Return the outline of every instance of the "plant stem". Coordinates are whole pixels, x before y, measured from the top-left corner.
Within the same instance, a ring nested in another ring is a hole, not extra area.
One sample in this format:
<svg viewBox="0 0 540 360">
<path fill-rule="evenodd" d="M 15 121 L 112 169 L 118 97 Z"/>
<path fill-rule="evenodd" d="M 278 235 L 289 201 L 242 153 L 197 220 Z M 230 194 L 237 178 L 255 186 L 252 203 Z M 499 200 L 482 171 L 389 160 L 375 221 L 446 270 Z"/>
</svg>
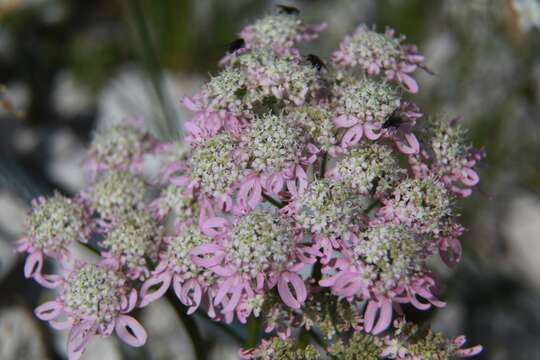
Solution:
<svg viewBox="0 0 540 360">
<path fill-rule="evenodd" d="M 324 178 L 325 175 L 328 157 L 327 153 L 325 152 L 323 155 L 321 162 L 320 170 L 319 175 L 321 179 Z"/>
<path fill-rule="evenodd" d="M 244 343 L 244 347 L 247 348 L 251 348 L 256 346 L 257 344 L 258 339 L 261 325 L 261 323 L 259 319 L 252 315 L 249 319 L 248 321 L 247 328 L 247 335 Z"/>
<path fill-rule="evenodd" d="M 282 208 L 286 205 L 282 203 L 267 195 L 263 193 L 262 195 L 264 199 L 271 203 L 273 205 L 279 208 Z"/>
</svg>

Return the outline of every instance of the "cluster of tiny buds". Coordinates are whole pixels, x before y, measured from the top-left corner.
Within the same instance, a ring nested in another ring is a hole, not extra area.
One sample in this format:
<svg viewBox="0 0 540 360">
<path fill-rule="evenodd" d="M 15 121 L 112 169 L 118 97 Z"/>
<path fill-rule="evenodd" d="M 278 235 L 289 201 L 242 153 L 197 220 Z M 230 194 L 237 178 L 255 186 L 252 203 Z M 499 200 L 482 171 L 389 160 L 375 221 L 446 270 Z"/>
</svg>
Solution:
<svg viewBox="0 0 540 360">
<path fill-rule="evenodd" d="M 36 308 L 36 315 L 58 329 L 69 329 L 68 350 L 70 359 L 79 359 L 92 336 L 116 334 L 129 345 L 142 346 L 146 340 L 145 328 L 128 314 L 135 308 L 148 306 L 171 289 L 189 314 L 203 310 L 215 321 L 246 323 L 250 317 L 266 322 L 265 330 L 279 335 L 239 354 L 245 358 L 270 359 L 319 359 L 321 348 L 327 356 L 348 359 L 426 359 L 476 355 L 482 348 L 461 349 L 464 337 L 450 341 L 439 334 L 425 333 L 407 322 L 391 322 L 404 303 L 420 310 L 446 305 L 439 298 L 440 283 L 429 265 L 437 253 L 451 267 L 460 260 L 462 226 L 457 222 L 456 197 L 468 197 L 479 180 L 475 167 L 484 154 L 468 144 L 462 126 L 439 115 L 422 122 L 420 110 L 403 95 L 420 90 L 412 75 L 417 68 L 426 68 L 418 49 L 390 30 L 382 34 L 363 25 L 345 39 L 328 62 L 313 54 L 303 55 L 295 45 L 316 38 L 326 25 L 306 25 L 295 7 L 280 5 L 276 11 L 242 30 L 221 62 L 223 68 L 196 95 L 182 99 L 194 116 L 184 123 L 187 133 L 184 139 L 162 144 L 144 129 L 139 121 L 129 121 L 98 132 L 90 146 L 86 165 L 90 184 L 72 199 L 59 195 L 35 200 L 23 238 L 17 242 L 17 251 L 26 252 L 25 275 L 46 287 L 58 289 L 59 297 Z M 316 336 L 320 331 L 332 345 L 298 347 L 291 337 L 297 327 Z M 95 251 L 101 259 L 96 263 L 81 263 L 69 249 L 80 245 Z M 46 258 L 60 262 L 59 274 L 45 274 L 43 265 Z M 158 163 L 159 169 L 149 176 L 147 169 Z"/>
</svg>

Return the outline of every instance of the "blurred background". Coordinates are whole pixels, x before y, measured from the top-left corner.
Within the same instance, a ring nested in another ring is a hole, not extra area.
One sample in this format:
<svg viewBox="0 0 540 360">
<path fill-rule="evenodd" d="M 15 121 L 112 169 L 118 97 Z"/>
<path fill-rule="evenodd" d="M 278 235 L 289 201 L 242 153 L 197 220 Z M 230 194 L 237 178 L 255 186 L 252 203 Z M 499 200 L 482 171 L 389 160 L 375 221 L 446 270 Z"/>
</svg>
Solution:
<svg viewBox="0 0 540 360">
<path fill-rule="evenodd" d="M 45 294 L 33 282 L 22 279 L 22 259 L 13 255 L 13 242 L 20 234 L 31 198 L 58 190 L 70 195 L 85 185 L 80 163 L 94 128 L 134 115 L 143 116 L 151 130 L 162 138 L 180 137 L 181 125 L 189 114 L 180 106 L 180 97 L 192 94 L 217 68 L 217 62 L 241 28 L 274 7 L 273 1 L 253 0 L 71 0 L 0 0 L 0 359 L 64 359 L 65 334 L 54 332 L 33 317 L 32 310 Z M 483 343 L 485 351 L 478 359 L 540 359 L 540 134 L 540 0 L 324 0 L 284 1 L 277 2 L 297 6 L 307 21 L 328 21 L 329 27 L 320 39 L 306 46 L 306 50 L 328 59 L 342 37 L 360 23 L 375 24 L 381 29 L 388 25 L 407 35 L 410 42 L 418 44 L 435 76 L 417 72 L 421 91 L 414 99 L 425 113 L 463 114 L 474 145 L 486 147 L 488 156 L 480 171 L 482 179 L 479 191 L 461 203 L 462 219 L 467 228 L 464 259 L 455 272 L 440 270 L 447 283 L 444 299 L 450 304 L 443 311 L 422 313 L 422 318 L 450 336 L 466 333 L 472 344 Z M 149 334 L 149 342 L 140 352 L 124 347 L 114 338 L 93 341 L 84 359 L 196 359 L 184 325 L 168 302 L 158 302 L 139 315 Z M 236 358 L 235 332 L 225 336 L 215 325 L 196 316 L 194 325 L 205 334 L 202 346 L 213 354 L 212 359 Z"/>
</svg>

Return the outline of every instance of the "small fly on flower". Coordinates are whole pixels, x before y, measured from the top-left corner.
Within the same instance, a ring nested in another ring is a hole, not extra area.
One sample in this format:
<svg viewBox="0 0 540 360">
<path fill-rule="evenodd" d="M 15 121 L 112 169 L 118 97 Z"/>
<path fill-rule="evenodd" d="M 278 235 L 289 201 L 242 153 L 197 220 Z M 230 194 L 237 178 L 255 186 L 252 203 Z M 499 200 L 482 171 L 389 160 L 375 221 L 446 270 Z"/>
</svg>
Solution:
<svg viewBox="0 0 540 360">
<path fill-rule="evenodd" d="M 397 108 L 388 116 L 382 126 L 384 129 L 392 127 L 398 127 L 399 125 L 403 123 L 403 120 L 399 114 L 398 115 L 399 108 Z"/>
<path fill-rule="evenodd" d="M 306 56 L 307 61 L 315 68 L 319 71 L 323 68 L 327 70 L 327 67 L 325 63 L 317 56 L 313 54 L 310 54 Z"/>
<path fill-rule="evenodd" d="M 278 13 L 286 14 L 291 15 L 298 15 L 300 14 L 300 10 L 298 8 L 291 6 L 279 4 L 275 5 L 278 9 Z"/>
<path fill-rule="evenodd" d="M 228 53 L 232 54 L 241 49 L 245 47 L 245 40 L 242 38 L 238 38 L 228 44 Z"/>
</svg>

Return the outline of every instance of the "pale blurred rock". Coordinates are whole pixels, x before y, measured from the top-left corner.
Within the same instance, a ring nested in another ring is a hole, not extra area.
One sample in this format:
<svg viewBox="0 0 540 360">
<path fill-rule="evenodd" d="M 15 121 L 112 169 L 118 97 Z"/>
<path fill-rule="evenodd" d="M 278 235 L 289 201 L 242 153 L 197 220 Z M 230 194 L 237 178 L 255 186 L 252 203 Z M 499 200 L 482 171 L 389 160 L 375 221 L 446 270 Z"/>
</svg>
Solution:
<svg viewBox="0 0 540 360">
<path fill-rule="evenodd" d="M 113 337 L 102 338 L 98 336 L 92 337 L 82 357 L 82 360 L 123 360 L 122 354 L 118 345 L 117 339 Z M 53 330 L 55 335 L 55 345 L 58 352 L 67 358 L 67 343 L 68 331 L 60 331 Z"/>
<path fill-rule="evenodd" d="M 209 358 L 212 360 L 238 360 L 239 358 L 238 352 L 239 348 L 231 343 L 218 342 L 214 347 Z"/>
<path fill-rule="evenodd" d="M 53 92 L 53 103 L 55 108 L 60 114 L 68 117 L 73 116 L 88 110 L 91 105 L 91 95 L 88 89 L 78 82 L 71 72 L 64 71 L 57 76 Z"/>
<path fill-rule="evenodd" d="M 148 335 L 148 340 L 145 347 L 149 355 L 149 359 L 164 360 L 194 360 L 195 357 L 192 345 L 183 325 L 178 318 L 173 308 L 163 298 L 146 307 L 144 312 L 140 320 L 147 331 Z"/>
<path fill-rule="evenodd" d="M 85 181 L 84 172 L 81 164 L 85 157 L 86 150 L 82 144 L 71 132 L 62 130 L 55 133 L 50 140 L 51 152 L 51 159 L 47 166 L 47 171 L 52 179 L 74 193 L 83 187 Z"/>
<path fill-rule="evenodd" d="M 26 216 L 30 207 L 23 202 L 13 194 L 7 191 L 0 191 L 0 228 L 4 231 L 8 232 L 10 235 L 17 236 L 22 232 L 24 225 Z"/>
<path fill-rule="evenodd" d="M 124 119 L 132 117 L 142 117 L 148 129 L 156 134 L 173 138 L 180 138 L 181 123 L 190 116 L 189 111 L 180 105 L 180 100 L 183 96 L 192 95 L 201 83 L 200 76 L 174 76 L 169 73 L 164 73 L 162 83 L 162 90 L 167 109 L 170 113 L 172 124 L 165 123 L 162 111 L 162 106 L 156 97 L 152 82 L 137 69 L 133 67 L 127 67 L 117 76 L 111 80 L 99 96 L 98 103 L 99 114 L 98 119 L 98 127 L 107 127 Z"/>
<path fill-rule="evenodd" d="M 36 321 L 26 309 L 20 306 L 13 306 L 0 309 L 0 359 L 5 360 L 12 360 L 35 359 L 46 360 L 48 358 L 43 340 L 37 326 Z"/>
<path fill-rule="evenodd" d="M 531 194 L 522 193 L 516 195 L 507 205 L 507 215 L 503 225 L 503 233 L 507 240 L 510 256 L 510 262 L 526 277 L 528 281 L 540 288 L 540 262 L 537 260 L 540 253 L 540 199 Z"/>
</svg>

